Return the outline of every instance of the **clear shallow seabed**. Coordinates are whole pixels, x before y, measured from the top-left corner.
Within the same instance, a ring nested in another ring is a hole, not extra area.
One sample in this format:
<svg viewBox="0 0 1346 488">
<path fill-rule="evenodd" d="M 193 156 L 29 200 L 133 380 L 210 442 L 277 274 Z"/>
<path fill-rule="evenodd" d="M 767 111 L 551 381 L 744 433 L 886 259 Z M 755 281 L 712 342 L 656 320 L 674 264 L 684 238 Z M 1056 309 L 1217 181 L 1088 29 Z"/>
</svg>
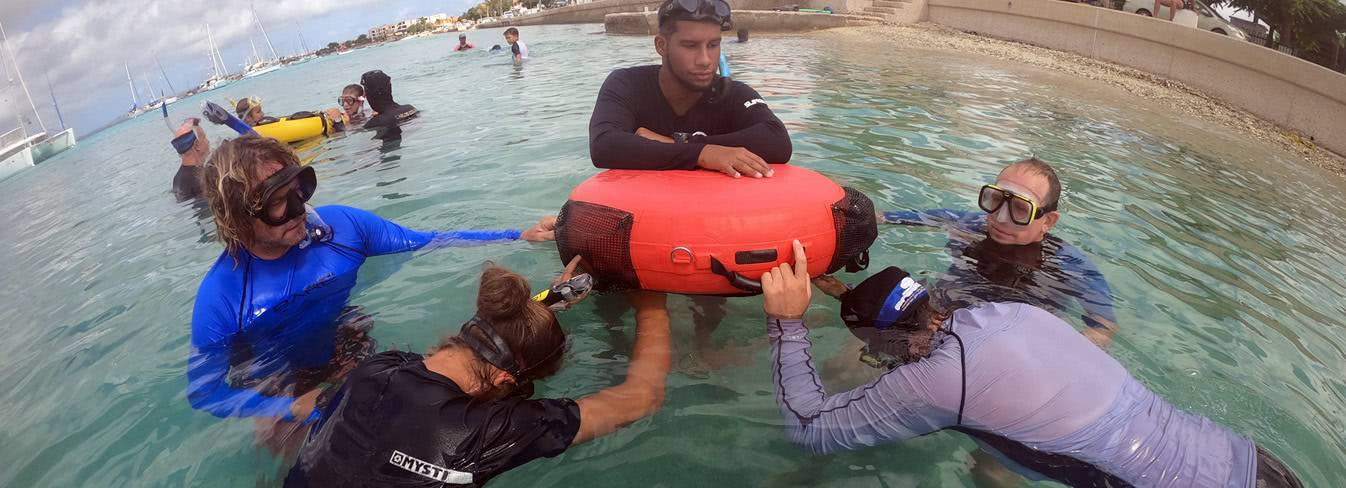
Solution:
<svg viewBox="0 0 1346 488">
<path fill-rule="evenodd" d="M 979 56 L 849 41 L 765 37 L 724 47 L 736 76 L 759 90 L 792 132 L 795 163 L 865 191 L 880 209 L 975 208 L 974 192 L 1008 162 L 1033 154 L 1056 165 L 1066 188 L 1057 234 L 1093 257 L 1112 284 L 1121 331 L 1109 351 L 1145 383 L 1174 403 L 1247 433 L 1284 459 L 1311 486 L 1334 486 L 1346 477 L 1346 383 L 1346 302 L 1343 180 L 1220 127 L 1184 119 L 1158 105 L 1069 76 Z M 220 253 L 209 214 L 196 205 L 175 203 L 169 189 L 178 162 L 161 119 L 149 114 L 86 138 L 76 148 L 0 184 L 0 460 L 0 486 L 251 486 L 271 484 L 286 467 L 255 448 L 249 419 L 219 419 L 191 409 L 185 397 L 191 306 L 201 278 Z M 341 87 L 376 67 L 393 76 L 395 97 L 422 110 L 400 142 L 382 143 L 363 132 L 303 145 L 303 156 L 318 170 L 320 184 L 313 203 L 355 205 L 417 229 L 520 228 L 558 210 L 571 188 L 596 172 L 588 159 L 587 122 L 598 87 L 613 68 L 658 62 L 650 38 L 601 35 L 601 25 L 523 27 L 533 58 L 517 67 L 500 52 L 450 53 L 455 35 L 414 39 L 308 62 L 185 100 L 169 107 L 174 120 L 196 115 L 200 101 L 259 95 L 272 116 L 333 105 Z M 671 298 L 677 355 L 662 413 L 553 459 L 538 460 L 499 478 L 492 486 L 958 486 L 972 483 L 964 460 L 974 444 L 963 435 L 939 433 L 900 444 L 817 458 L 795 448 L 785 439 L 773 398 L 759 298 L 730 300 L 720 327 L 697 349 L 691 322 L 706 312 L 685 297 Z M 373 314 L 379 346 L 421 351 L 471 316 L 480 262 L 493 258 L 543 285 L 561 268 L 553 245 L 512 243 L 369 260 L 350 301 Z M 596 305 L 582 305 L 562 318 L 573 339 L 565 370 L 538 388 L 543 395 L 578 397 L 622 381 L 633 328 L 609 326 Z M 950 266 L 941 230 L 887 227 L 872 248 L 874 271 L 888 265 L 937 273 Z M 809 317 L 817 357 L 855 356 L 830 300 L 818 294 Z M 498 29 L 468 33 L 479 47 L 504 42 Z M 212 143 L 231 134 L 212 125 Z"/>
</svg>

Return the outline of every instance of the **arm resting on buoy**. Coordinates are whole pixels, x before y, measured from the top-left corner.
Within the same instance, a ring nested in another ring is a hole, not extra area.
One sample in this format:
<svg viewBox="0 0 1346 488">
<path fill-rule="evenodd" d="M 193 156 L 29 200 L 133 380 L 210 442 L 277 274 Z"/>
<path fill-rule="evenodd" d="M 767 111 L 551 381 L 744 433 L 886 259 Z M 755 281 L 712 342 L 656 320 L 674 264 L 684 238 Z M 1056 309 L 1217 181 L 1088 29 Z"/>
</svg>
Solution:
<svg viewBox="0 0 1346 488">
<path fill-rule="evenodd" d="M 733 95 L 727 102 L 728 106 L 726 110 L 732 121 L 733 131 L 725 134 L 708 135 L 705 142 L 709 144 L 732 147 L 741 147 L 747 149 L 768 163 L 775 164 L 787 164 L 792 156 L 792 144 L 785 126 L 771 110 L 755 90 L 740 82 L 732 82 Z"/>
<path fill-rule="evenodd" d="M 652 140 L 637 134 L 636 114 L 629 97 L 636 96 L 635 91 L 618 70 L 610 74 L 600 90 L 590 121 L 590 151 L 592 161 L 595 167 L 607 169 L 684 170 L 695 170 L 698 157 L 705 144 L 673 144 Z"/>
<path fill-rule="evenodd" d="M 640 419 L 658 413 L 664 401 L 667 376 L 671 365 L 670 321 L 666 305 L 666 295 L 658 292 L 640 291 L 630 295 L 632 304 L 636 309 L 636 339 L 626 379 L 623 383 L 578 400 L 581 425 L 571 445 L 577 445 L 613 432 Z"/>
</svg>

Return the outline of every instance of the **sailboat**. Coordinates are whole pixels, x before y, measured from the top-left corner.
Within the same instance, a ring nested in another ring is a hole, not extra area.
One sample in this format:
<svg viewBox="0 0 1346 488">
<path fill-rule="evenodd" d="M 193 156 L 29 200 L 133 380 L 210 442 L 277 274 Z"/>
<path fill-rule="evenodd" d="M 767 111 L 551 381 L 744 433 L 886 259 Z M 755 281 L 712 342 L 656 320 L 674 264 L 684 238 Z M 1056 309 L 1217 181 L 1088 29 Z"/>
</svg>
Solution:
<svg viewBox="0 0 1346 488">
<path fill-rule="evenodd" d="M 141 106 L 138 100 L 137 93 L 135 88 L 133 79 L 129 72 L 129 68 L 124 62 L 124 68 L 126 72 L 132 100 L 132 106 L 126 115 L 128 119 L 136 117 L 148 111 L 147 107 Z"/>
<path fill-rule="evenodd" d="M 229 83 L 227 68 L 223 60 L 215 43 L 208 23 L 207 22 L 208 57 L 210 58 L 211 68 L 214 72 L 213 76 L 204 81 L 198 88 L 198 92 L 212 90 L 223 86 Z"/>
<path fill-rule="evenodd" d="M 7 82 L 6 91 L 14 86 L 15 77 L 26 98 L 41 131 L 29 136 L 25 119 L 20 112 L 16 112 L 19 124 L 17 128 L 0 136 L 0 166 L 0 179 L 6 178 L 26 168 L 34 165 L 74 145 L 75 141 L 72 129 L 65 128 L 62 120 L 63 130 L 54 136 L 48 136 L 47 131 L 20 71 L 18 62 L 9 43 L 2 24 L 0 24 L 0 43 L 4 43 L 4 53 L 13 65 L 12 77 L 8 63 L 4 63 Z"/>
<path fill-rule="evenodd" d="M 256 24 L 262 34 L 271 53 L 271 58 L 264 61 L 258 51 L 254 42 L 253 47 L 254 57 L 258 60 L 250 65 L 246 66 L 245 71 L 244 78 L 251 78 L 278 70 L 282 67 L 278 61 L 278 57 L 262 23 L 255 10 L 255 6 L 250 5 Z M 253 36 L 249 35 L 250 43 Z"/>
<path fill-rule="evenodd" d="M 52 102 L 62 128 L 60 132 L 36 144 L 33 148 L 34 165 L 40 163 L 59 153 L 77 144 L 72 127 L 67 127 L 64 123 L 55 94 L 49 79 L 44 73 L 47 82 Z"/>
<path fill-rule="evenodd" d="M 160 87 L 161 97 L 164 101 L 164 105 L 172 104 L 178 100 L 177 94 L 161 64 L 157 58 L 157 54 L 153 55 L 157 66 L 160 70 L 163 80 L 168 86 L 169 91 L 173 91 L 175 96 L 167 96 L 162 87 Z"/>
</svg>

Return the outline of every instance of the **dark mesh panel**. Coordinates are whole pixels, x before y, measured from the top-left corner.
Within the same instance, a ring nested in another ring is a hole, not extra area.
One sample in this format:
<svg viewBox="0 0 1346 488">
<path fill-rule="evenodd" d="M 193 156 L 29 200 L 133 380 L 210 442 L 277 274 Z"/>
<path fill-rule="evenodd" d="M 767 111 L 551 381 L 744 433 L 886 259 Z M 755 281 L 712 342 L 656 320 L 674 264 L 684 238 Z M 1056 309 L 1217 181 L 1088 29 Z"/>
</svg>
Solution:
<svg viewBox="0 0 1346 488">
<path fill-rule="evenodd" d="M 849 187 L 844 187 L 845 197 L 833 204 L 833 219 L 837 237 L 836 250 L 827 270 L 827 274 L 832 274 L 853 263 L 862 267 L 867 264 L 867 251 L 877 237 L 877 218 L 872 201 L 861 192 Z"/>
<path fill-rule="evenodd" d="M 567 201 L 558 216 L 556 230 L 556 243 L 563 263 L 567 263 L 576 255 L 581 255 L 586 269 L 595 279 L 595 290 L 602 292 L 621 292 L 641 289 L 630 255 L 630 240 L 633 221 L 633 214 L 614 208 L 586 202 Z"/>
</svg>

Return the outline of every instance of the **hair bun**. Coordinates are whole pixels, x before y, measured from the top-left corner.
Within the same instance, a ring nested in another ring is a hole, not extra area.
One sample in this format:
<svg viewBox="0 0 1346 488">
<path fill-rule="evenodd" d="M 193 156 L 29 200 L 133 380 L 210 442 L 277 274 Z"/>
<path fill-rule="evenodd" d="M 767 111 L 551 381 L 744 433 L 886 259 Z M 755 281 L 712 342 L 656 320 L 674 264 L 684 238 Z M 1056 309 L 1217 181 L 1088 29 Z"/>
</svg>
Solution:
<svg viewBox="0 0 1346 488">
<path fill-rule="evenodd" d="M 529 284 L 523 277 L 504 268 L 488 263 L 482 273 L 477 302 L 478 314 L 487 320 L 493 320 L 511 317 L 524 313 L 528 302 L 532 299 Z"/>
</svg>

